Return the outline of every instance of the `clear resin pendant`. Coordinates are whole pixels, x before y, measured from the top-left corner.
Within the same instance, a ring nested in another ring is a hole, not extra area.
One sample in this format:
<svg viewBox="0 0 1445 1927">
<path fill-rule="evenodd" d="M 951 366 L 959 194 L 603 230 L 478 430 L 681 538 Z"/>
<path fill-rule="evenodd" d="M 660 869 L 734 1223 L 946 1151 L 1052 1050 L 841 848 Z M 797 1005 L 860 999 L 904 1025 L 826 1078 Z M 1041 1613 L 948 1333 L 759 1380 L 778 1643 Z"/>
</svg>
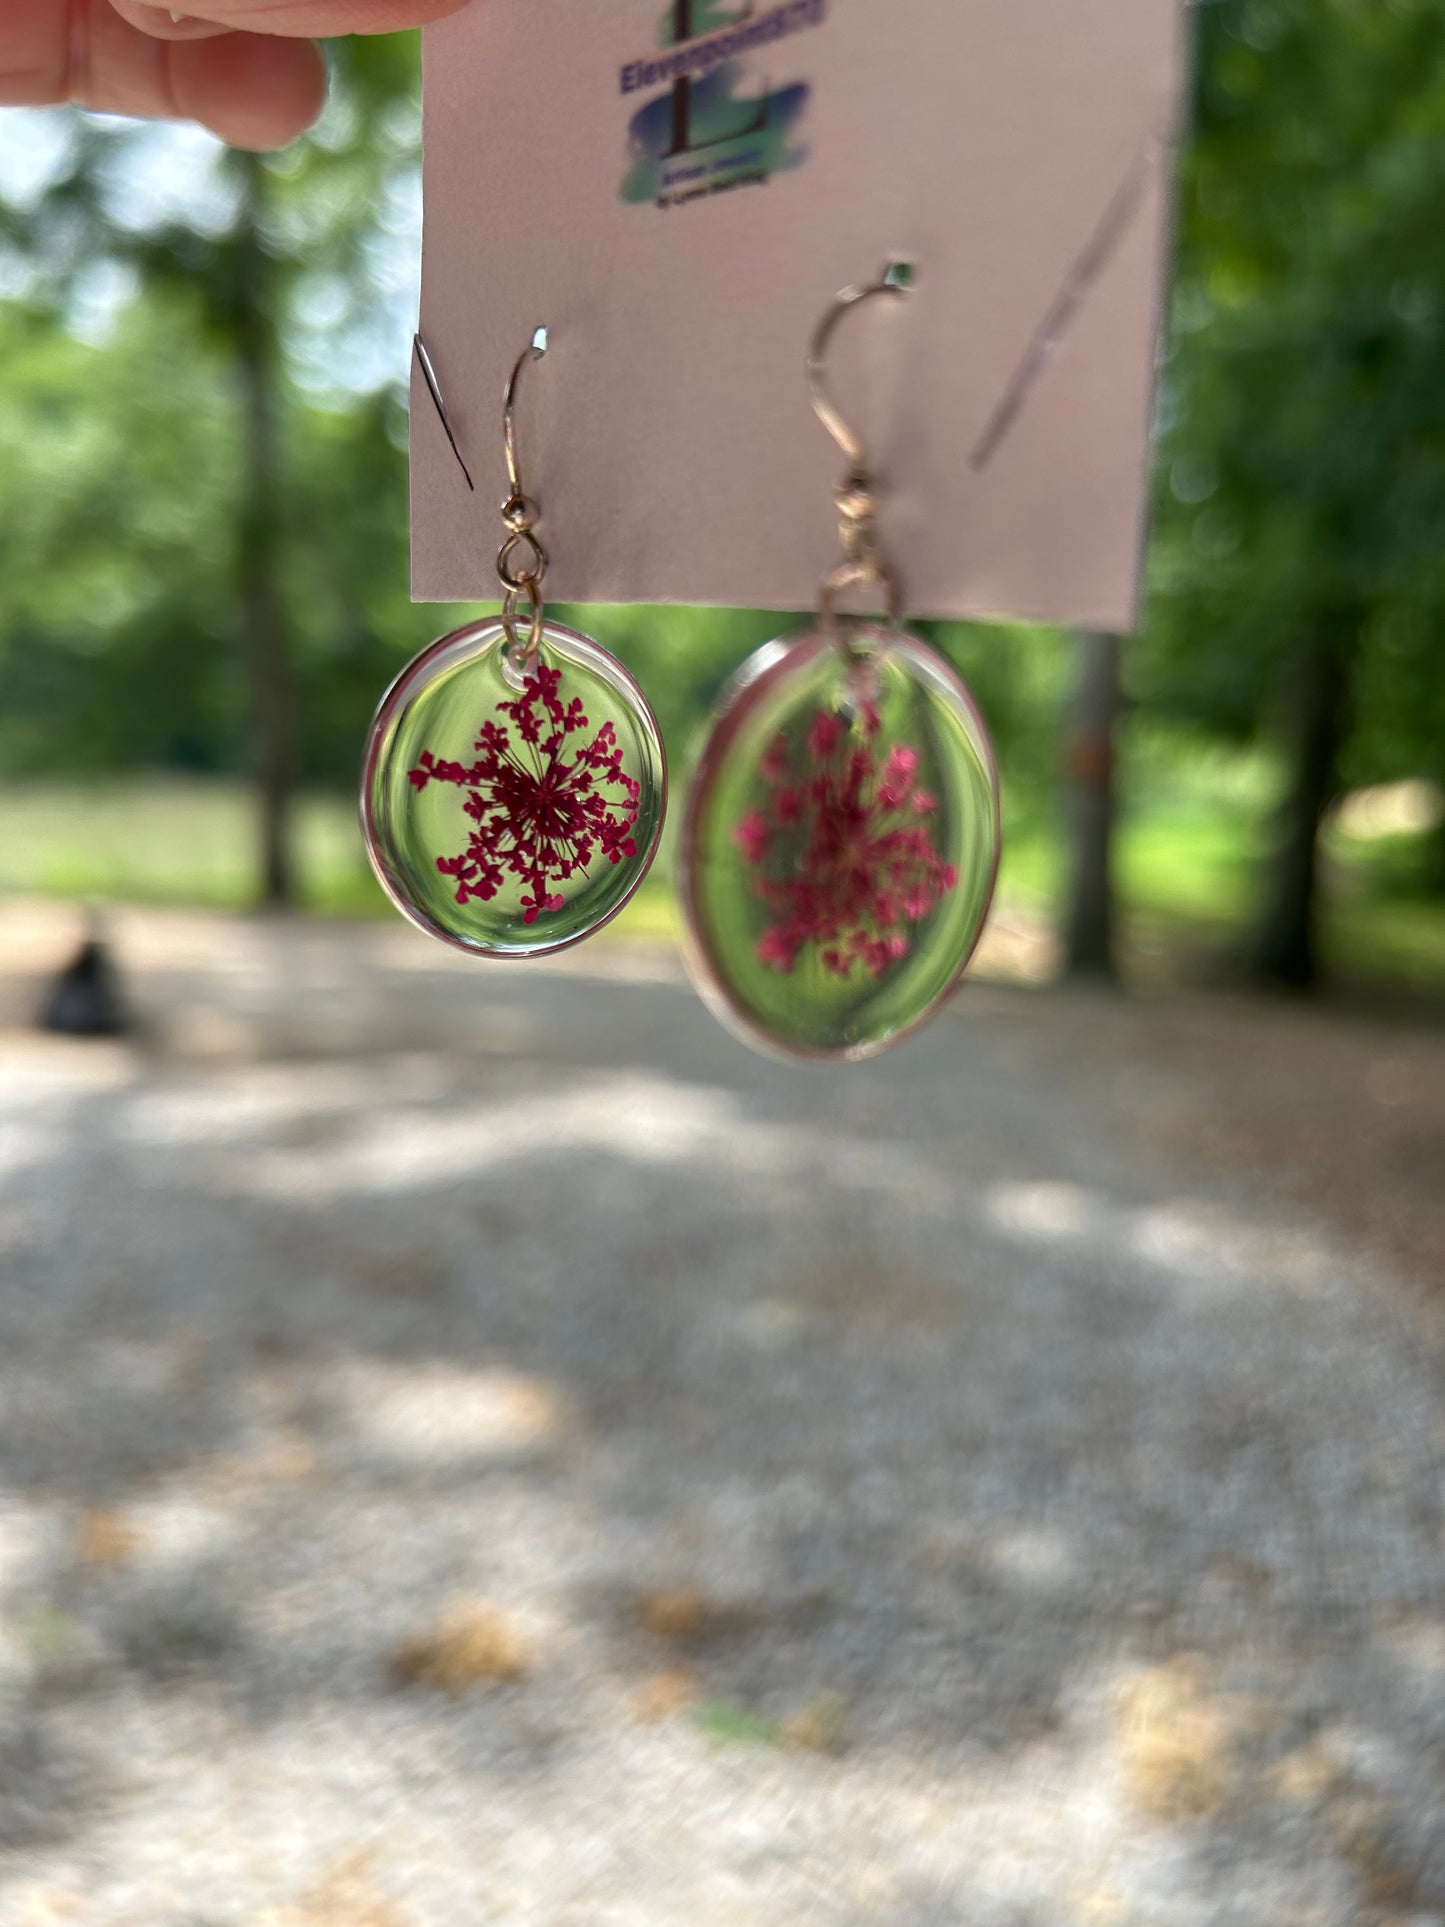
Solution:
<svg viewBox="0 0 1445 1927">
<path fill-rule="evenodd" d="M 749 1042 L 789 1056 L 862 1059 L 888 1048 L 931 1017 L 957 985 L 981 934 L 993 893 L 1000 849 L 999 793 L 994 755 L 977 708 L 958 675 L 932 648 L 903 631 L 864 624 L 851 632 L 852 661 L 821 631 L 770 644 L 750 659 L 722 700 L 695 773 L 685 812 L 680 877 L 694 976 L 714 1011 Z"/>
<path fill-rule="evenodd" d="M 480 957 L 521 957 L 559 950 L 588 936 L 618 913 L 637 889 L 656 854 L 666 802 L 666 763 L 657 723 L 639 685 L 611 655 L 585 636 L 547 620 L 533 661 L 509 641 L 500 618 L 492 618 L 443 636 L 409 664 L 383 698 L 368 736 L 360 794 L 363 826 L 372 866 L 395 907 L 427 933 Z"/>
</svg>

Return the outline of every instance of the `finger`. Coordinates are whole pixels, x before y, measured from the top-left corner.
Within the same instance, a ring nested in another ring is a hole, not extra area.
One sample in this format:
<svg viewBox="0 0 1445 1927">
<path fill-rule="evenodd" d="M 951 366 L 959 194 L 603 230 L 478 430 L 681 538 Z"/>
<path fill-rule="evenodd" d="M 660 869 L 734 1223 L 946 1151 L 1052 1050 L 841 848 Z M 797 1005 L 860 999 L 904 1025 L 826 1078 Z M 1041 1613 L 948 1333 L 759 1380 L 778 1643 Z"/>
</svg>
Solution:
<svg viewBox="0 0 1445 1927">
<path fill-rule="evenodd" d="M 68 101 L 102 111 L 146 117 L 193 118 L 232 144 L 265 150 L 283 145 L 313 121 L 325 98 L 325 67 L 318 50 L 308 42 L 240 33 L 189 42 L 164 41 L 140 32 L 105 5 L 93 2 L 74 11 L 55 0 L 3 0 L 10 10 L 3 35 L 3 63 L 0 67 L 0 103 L 45 105 Z"/>
<path fill-rule="evenodd" d="M 0 35 L 0 104 L 49 105 L 64 99 L 69 63 L 68 8 L 59 0 L 8 0 Z"/>
<path fill-rule="evenodd" d="M 327 68 L 319 49 L 310 40 L 281 40 L 253 33 L 232 33 L 188 43 L 157 43 L 168 57 L 173 98 L 180 116 L 197 121 L 230 145 L 267 152 L 286 145 L 317 120 L 327 96 Z"/>
<path fill-rule="evenodd" d="M 232 31 L 226 26 L 165 7 L 143 4 L 141 0 L 110 0 L 110 4 L 123 19 L 151 37 L 166 40 L 182 40 L 214 37 Z"/>
<path fill-rule="evenodd" d="M 279 36 L 322 37 L 355 33 L 381 33 L 418 26 L 457 10 L 467 0 L 181 0 L 179 10 L 197 22 Z M 140 0 L 115 0 L 133 23 L 144 13 L 161 16 L 145 28 L 163 37 L 171 38 L 170 6 L 146 8 Z"/>
</svg>

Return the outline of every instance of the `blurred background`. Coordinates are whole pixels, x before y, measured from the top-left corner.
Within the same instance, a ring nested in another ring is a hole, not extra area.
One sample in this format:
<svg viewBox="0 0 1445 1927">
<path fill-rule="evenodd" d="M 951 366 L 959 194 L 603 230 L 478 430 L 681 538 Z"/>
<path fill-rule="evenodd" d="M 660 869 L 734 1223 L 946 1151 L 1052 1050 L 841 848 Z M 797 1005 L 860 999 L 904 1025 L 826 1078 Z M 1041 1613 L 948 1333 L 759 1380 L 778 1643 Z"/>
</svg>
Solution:
<svg viewBox="0 0 1445 1927">
<path fill-rule="evenodd" d="M 1179 183 L 1178 263 L 1161 398 L 1156 512 L 1144 630 L 1122 647 L 1047 631 L 944 627 L 939 638 L 976 686 L 1001 751 L 1009 809 L 1003 907 L 1047 931 L 1070 931 L 1072 960 L 1098 968 L 1108 957 L 1107 883 L 1121 960 L 1142 968 L 1436 993 L 1445 983 L 1445 695 L 1438 645 L 1445 419 L 1437 23 L 1430 8 L 1227 3 L 1197 9 L 1198 108 Z M 4 512 L 0 533 L 0 778 L 5 784 L 0 888 L 242 908 L 258 901 L 352 914 L 380 909 L 351 827 L 356 752 L 379 689 L 453 612 L 408 604 L 404 397 L 414 316 L 420 188 L 417 52 L 406 39 L 337 47 L 333 104 L 315 136 L 270 161 L 224 153 L 204 134 L 11 111 L 1 123 Z M 748 650 L 783 626 L 776 614 L 603 610 L 582 617 L 644 677 L 679 762 L 710 695 Z M 639 919 L 658 931 L 669 921 L 662 876 Z"/>
<path fill-rule="evenodd" d="M 234 155 L 194 130 L 0 111 L 0 1854 L 0 1920 L 175 1927 L 423 1927 L 431 1921 L 1351 1922 L 1445 1921 L 1439 1283 L 1445 1220 L 1445 16 L 1432 0 L 1214 0 L 1195 7 L 1143 628 L 1127 640 L 1022 627 L 934 626 L 988 716 L 1004 770 L 1005 853 L 995 925 L 957 1011 L 895 1059 L 835 1077 L 757 1063 L 714 1030 L 678 980 L 665 862 L 618 925 L 567 963 L 497 976 L 431 949 L 383 907 L 354 825 L 357 754 L 377 695 L 410 654 L 465 613 L 408 604 L 405 410 L 420 219 L 420 82 L 411 38 L 336 45 L 332 104 L 315 134 L 275 158 Z M 771 612 L 557 610 L 622 656 L 652 695 L 677 770 L 717 687 L 790 619 Z M 59 977 L 91 930 L 110 963 Z M 42 1038 L 44 1015 L 112 1039 Z"/>
</svg>

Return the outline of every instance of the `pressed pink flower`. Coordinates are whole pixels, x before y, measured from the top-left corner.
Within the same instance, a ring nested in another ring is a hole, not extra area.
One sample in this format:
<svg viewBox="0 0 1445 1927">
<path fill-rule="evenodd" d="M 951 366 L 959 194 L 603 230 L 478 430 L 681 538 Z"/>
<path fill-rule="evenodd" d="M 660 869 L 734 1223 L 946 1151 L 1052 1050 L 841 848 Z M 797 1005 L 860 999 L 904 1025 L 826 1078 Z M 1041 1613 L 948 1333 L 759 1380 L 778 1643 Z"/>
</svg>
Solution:
<svg viewBox="0 0 1445 1927">
<path fill-rule="evenodd" d="M 784 972 L 790 972 L 795 962 L 798 944 L 782 926 L 773 926 L 764 932 L 757 945 L 757 955 L 761 961 L 772 964 Z"/>
<path fill-rule="evenodd" d="M 773 916 L 755 947 L 758 958 L 786 974 L 810 944 L 828 972 L 844 978 L 858 966 L 878 978 L 909 953 L 909 927 L 923 920 L 958 883 L 956 867 L 945 863 L 932 842 L 932 826 L 919 820 L 937 813 L 937 798 L 914 785 L 921 758 L 914 748 L 897 744 L 881 761 L 875 747 L 880 724 L 877 708 L 869 704 L 860 715 L 861 740 L 851 737 L 841 717 L 819 710 L 808 728 L 799 768 L 789 763 L 786 738 L 774 739 L 760 768 L 769 792 L 765 807 L 748 813 L 732 836 L 753 876 L 752 891 Z"/>
<path fill-rule="evenodd" d="M 733 841 L 751 866 L 761 861 L 766 852 L 769 838 L 769 830 L 765 819 L 760 811 L 753 811 L 740 822 L 733 834 Z"/>
<path fill-rule="evenodd" d="M 496 704 L 496 716 L 510 717 L 510 728 L 490 718 L 482 723 L 475 745 L 480 759 L 469 766 L 424 754 L 408 778 L 419 792 L 433 780 L 452 784 L 468 792 L 461 807 L 473 825 L 465 849 L 455 856 L 436 858 L 438 871 L 456 880 L 456 902 L 493 899 L 509 875 L 527 886 L 519 901 L 526 925 L 564 908 L 566 896 L 550 885 L 585 873 L 599 853 L 615 864 L 638 853 L 631 831 L 640 812 L 640 784 L 625 773 L 613 723 L 609 721 L 567 760 L 567 741 L 591 727 L 579 698 L 561 701 L 561 672 L 540 664 L 525 680 L 517 699 Z"/>
<path fill-rule="evenodd" d="M 911 800 L 913 775 L 917 768 L 919 759 L 916 750 L 898 744 L 889 754 L 885 762 L 877 791 L 877 801 L 886 810 L 897 810 L 907 801 Z"/>
<path fill-rule="evenodd" d="M 811 756 L 821 759 L 830 756 L 845 732 L 842 720 L 832 712 L 818 711 L 809 732 L 808 745 Z"/>
</svg>

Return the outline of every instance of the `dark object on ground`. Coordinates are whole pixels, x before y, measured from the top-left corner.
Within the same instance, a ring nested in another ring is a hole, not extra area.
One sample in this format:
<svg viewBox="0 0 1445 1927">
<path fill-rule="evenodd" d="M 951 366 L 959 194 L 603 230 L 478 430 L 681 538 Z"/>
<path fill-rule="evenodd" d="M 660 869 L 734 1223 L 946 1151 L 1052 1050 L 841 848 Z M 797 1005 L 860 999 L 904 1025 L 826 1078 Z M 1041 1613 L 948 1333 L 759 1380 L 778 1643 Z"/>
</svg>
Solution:
<svg viewBox="0 0 1445 1927">
<path fill-rule="evenodd" d="M 45 1000 L 40 1019 L 41 1029 L 70 1035 L 113 1037 L 127 1035 L 132 1027 L 110 952 L 98 937 L 90 937 L 54 981 Z"/>
</svg>

